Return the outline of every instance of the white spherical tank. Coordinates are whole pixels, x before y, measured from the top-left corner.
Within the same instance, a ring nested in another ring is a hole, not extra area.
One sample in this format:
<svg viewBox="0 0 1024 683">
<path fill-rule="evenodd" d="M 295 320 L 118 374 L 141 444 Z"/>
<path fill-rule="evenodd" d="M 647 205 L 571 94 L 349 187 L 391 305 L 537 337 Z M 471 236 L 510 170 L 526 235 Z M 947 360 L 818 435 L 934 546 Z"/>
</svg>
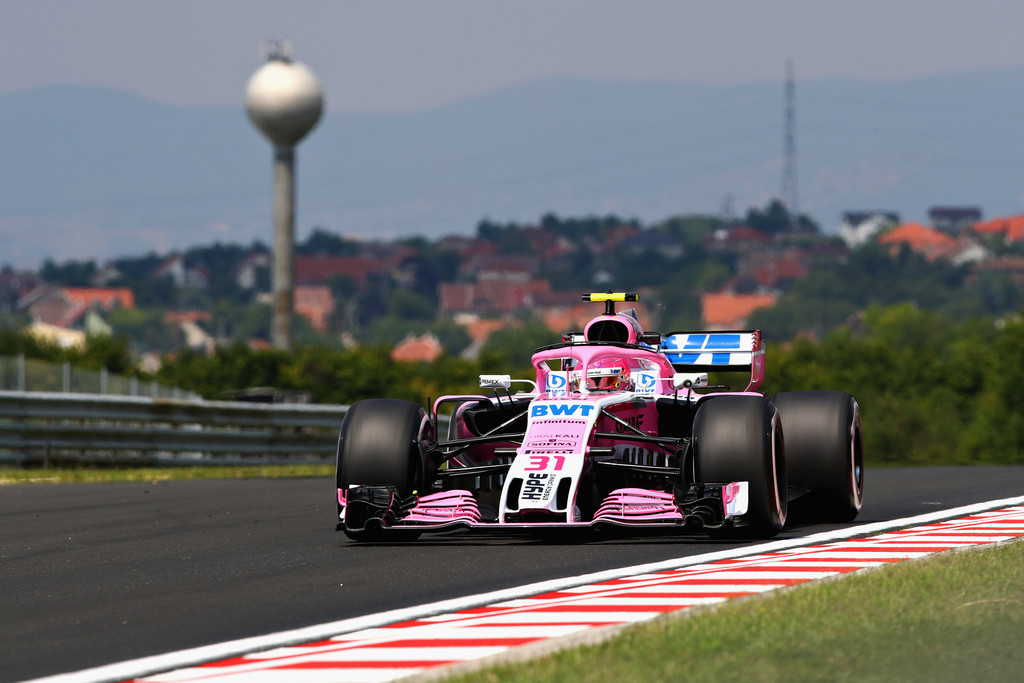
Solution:
<svg viewBox="0 0 1024 683">
<path fill-rule="evenodd" d="M 323 93 L 319 82 L 312 70 L 302 63 L 284 59 L 272 59 L 258 69 L 248 82 L 245 97 L 246 110 L 254 126 L 266 136 L 272 144 L 280 146 L 292 146 L 299 142 L 319 121 L 323 108 Z"/>
</svg>

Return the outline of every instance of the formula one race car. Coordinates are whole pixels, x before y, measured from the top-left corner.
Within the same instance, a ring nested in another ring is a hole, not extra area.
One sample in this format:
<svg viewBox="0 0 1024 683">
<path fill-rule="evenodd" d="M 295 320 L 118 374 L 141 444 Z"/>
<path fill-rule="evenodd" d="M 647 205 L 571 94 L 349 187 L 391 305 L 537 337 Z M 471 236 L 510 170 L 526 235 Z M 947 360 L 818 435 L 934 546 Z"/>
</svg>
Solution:
<svg viewBox="0 0 1024 683">
<path fill-rule="evenodd" d="M 535 530 L 557 527 L 633 527 L 725 536 L 772 537 L 786 525 L 788 502 L 798 499 L 813 521 L 851 521 L 861 509 L 864 473 L 859 408 L 852 395 L 830 390 L 779 393 L 770 400 L 756 392 L 764 377 L 764 345 L 759 331 L 644 333 L 633 309 L 616 313 L 615 302 L 638 301 L 635 293 L 584 294 L 583 300 L 605 303 L 605 313 L 592 319 L 581 333 L 564 334 L 562 342 L 537 350 L 532 357 L 535 380 L 516 380 L 507 375 L 481 375 L 480 386 L 492 394 L 446 395 L 434 401 L 429 413 L 416 403 L 386 398 L 356 401 L 341 425 L 337 455 L 337 528 L 356 540 L 412 540 L 422 533 L 467 528 Z M 749 372 L 749 383 L 743 392 L 709 384 L 708 372 Z M 514 382 L 530 386 L 529 392 L 511 393 Z"/>
</svg>

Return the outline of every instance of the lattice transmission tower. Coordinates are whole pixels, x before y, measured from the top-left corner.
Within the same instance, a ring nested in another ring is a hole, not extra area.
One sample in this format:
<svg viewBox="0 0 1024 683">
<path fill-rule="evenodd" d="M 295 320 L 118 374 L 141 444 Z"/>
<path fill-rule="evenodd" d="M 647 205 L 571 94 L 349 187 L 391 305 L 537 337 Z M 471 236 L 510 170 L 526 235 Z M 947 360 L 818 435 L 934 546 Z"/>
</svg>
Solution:
<svg viewBox="0 0 1024 683">
<path fill-rule="evenodd" d="M 784 156 L 781 195 L 781 199 L 789 212 L 791 230 L 796 231 L 799 227 L 799 203 L 797 169 L 795 121 L 796 117 L 795 104 L 795 85 L 793 65 L 793 61 L 788 61 L 785 88 L 784 129 Z"/>
</svg>

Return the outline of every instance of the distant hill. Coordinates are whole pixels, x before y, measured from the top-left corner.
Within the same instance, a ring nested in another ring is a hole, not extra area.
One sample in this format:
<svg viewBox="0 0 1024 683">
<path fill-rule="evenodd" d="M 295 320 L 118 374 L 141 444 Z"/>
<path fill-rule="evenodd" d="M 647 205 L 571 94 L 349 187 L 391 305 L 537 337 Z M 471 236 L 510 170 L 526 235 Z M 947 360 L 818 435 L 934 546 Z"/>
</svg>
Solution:
<svg viewBox="0 0 1024 683">
<path fill-rule="evenodd" d="M 525 84 L 435 109 L 404 115 L 358 115 L 330 112 L 298 150 L 298 233 L 301 238 L 315 225 L 366 238 L 471 233 L 480 219 L 531 221 L 550 211 L 566 216 L 614 213 L 652 223 L 672 214 L 718 213 L 729 194 L 740 216 L 751 206 L 763 206 L 782 185 L 783 83 L 717 87 L 688 84 L 600 82 L 562 78 Z M 0 96 L 0 264 L 36 265 L 44 258 L 102 258 L 206 243 L 270 241 L 270 147 L 249 124 L 240 101 L 237 108 L 178 108 L 105 88 L 49 87 Z M 975 205 L 989 216 L 1020 212 L 1024 198 L 1024 69 L 996 70 L 886 84 L 833 80 L 797 82 L 797 141 L 800 206 L 827 230 L 836 229 L 842 211 L 876 209 L 899 212 L 906 220 L 923 220 L 932 205 Z M 344 107 L 344 93 L 328 93 L 329 102 Z"/>
</svg>

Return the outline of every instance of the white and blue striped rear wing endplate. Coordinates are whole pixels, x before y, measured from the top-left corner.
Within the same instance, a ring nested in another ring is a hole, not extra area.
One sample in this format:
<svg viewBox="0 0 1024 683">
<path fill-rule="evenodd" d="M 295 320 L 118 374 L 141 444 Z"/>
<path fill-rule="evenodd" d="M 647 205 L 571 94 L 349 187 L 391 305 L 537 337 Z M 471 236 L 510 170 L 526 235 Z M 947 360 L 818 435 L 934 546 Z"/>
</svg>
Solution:
<svg viewBox="0 0 1024 683">
<path fill-rule="evenodd" d="M 763 381 L 763 366 L 764 344 L 759 330 L 696 332 L 674 332 L 665 336 L 660 346 L 660 350 L 677 371 L 701 370 L 706 371 L 736 371 L 749 370 L 751 374 L 751 385 L 747 390 L 753 390 Z"/>
</svg>

